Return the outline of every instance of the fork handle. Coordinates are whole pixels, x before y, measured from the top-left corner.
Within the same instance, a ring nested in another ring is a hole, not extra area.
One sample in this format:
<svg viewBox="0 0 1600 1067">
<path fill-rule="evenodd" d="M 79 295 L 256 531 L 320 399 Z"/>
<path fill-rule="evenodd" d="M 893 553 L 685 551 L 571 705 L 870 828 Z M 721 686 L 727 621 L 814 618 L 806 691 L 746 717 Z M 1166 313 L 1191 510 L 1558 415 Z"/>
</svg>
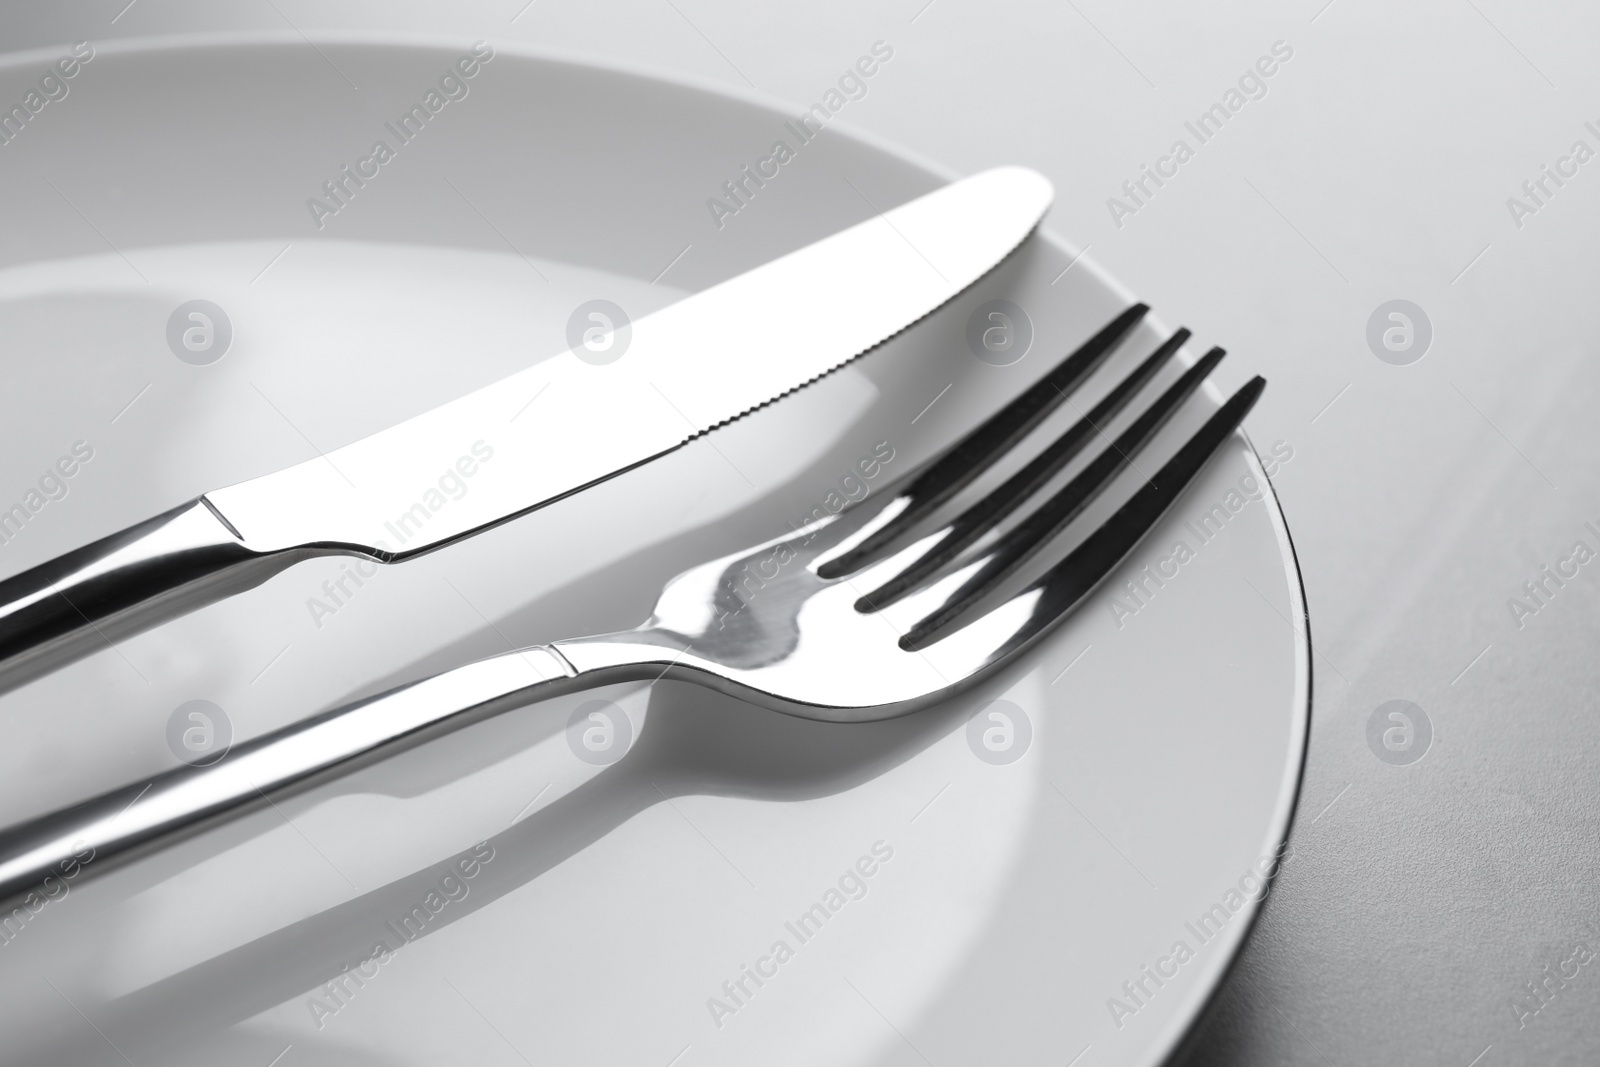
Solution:
<svg viewBox="0 0 1600 1067">
<path fill-rule="evenodd" d="M 476 662 L 328 712 L 233 747 L 206 766 L 185 766 L 0 831 L 0 902 L 24 898 L 32 910 L 63 894 L 62 886 L 86 871 L 97 873 L 120 861 L 139 855 L 431 738 L 532 701 L 629 677 L 629 671 L 607 668 L 579 672 L 552 646 L 538 646 Z M 0 943 L 7 939 L 0 925 Z"/>
<path fill-rule="evenodd" d="M 169 511 L 70 552 L 0 582 L 0 692 L 14 687 L 115 641 L 260 584 L 292 564 L 319 552 L 305 548 L 265 552 L 248 548 L 201 497 Z"/>
</svg>

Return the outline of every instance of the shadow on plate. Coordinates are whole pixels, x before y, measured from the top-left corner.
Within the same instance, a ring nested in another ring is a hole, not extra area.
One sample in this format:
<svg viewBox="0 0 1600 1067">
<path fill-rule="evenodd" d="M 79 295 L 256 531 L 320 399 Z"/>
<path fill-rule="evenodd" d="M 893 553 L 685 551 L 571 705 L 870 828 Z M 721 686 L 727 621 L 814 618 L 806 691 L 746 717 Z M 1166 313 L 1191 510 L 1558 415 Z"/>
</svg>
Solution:
<svg viewBox="0 0 1600 1067">
<path fill-rule="evenodd" d="M 495 860 L 480 867 L 469 895 L 438 914 L 417 936 L 428 936 L 523 887 L 656 804 L 682 796 L 713 795 L 776 801 L 810 800 L 854 788 L 908 760 L 960 725 L 970 702 L 965 700 L 889 721 L 848 725 L 821 723 L 756 709 L 739 701 L 687 685 L 668 683 L 654 689 L 644 730 L 626 757 L 607 771 L 488 840 Z M 452 871 L 456 856 L 231 950 L 102 1006 L 95 1014 L 102 1028 L 119 1036 L 119 1045 L 144 1055 L 175 1050 L 321 986 L 369 957 L 378 939 L 394 940 L 384 924 L 407 914 Z"/>
</svg>

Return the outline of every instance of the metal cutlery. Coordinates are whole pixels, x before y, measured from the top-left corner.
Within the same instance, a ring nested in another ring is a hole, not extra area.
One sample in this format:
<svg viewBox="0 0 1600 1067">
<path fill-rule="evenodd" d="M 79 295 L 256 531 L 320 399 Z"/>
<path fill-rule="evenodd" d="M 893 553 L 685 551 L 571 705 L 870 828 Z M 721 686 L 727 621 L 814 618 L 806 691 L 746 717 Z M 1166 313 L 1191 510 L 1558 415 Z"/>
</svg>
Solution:
<svg viewBox="0 0 1600 1067">
<path fill-rule="evenodd" d="M 1053 196 L 1048 181 L 1032 170 L 1008 166 L 963 179 L 628 324 L 611 322 L 606 342 L 628 346 L 623 358 L 600 365 L 574 350 L 312 460 L 198 498 L 0 582 L 0 689 L 13 687 L 113 641 L 262 583 L 299 560 L 337 553 L 393 564 L 478 533 L 643 463 L 829 372 L 914 323 L 959 293 L 1015 249 L 1035 227 Z M 471 493 L 447 501 L 434 482 L 457 471 L 474 475 Z M 597 420 L 611 428 L 605 435 L 591 432 Z M 802 298 L 808 314 L 792 314 Z"/>
<path fill-rule="evenodd" d="M 539 645 L 479 661 L 320 715 L 236 746 L 219 763 L 178 769 L 0 832 L 0 900 L 25 892 L 66 863 L 90 872 L 472 722 L 552 696 L 628 680 L 670 678 L 705 686 L 790 715 L 843 723 L 881 719 L 915 710 L 971 685 L 1039 639 L 1088 595 L 1146 535 L 1242 421 L 1265 386 L 1258 376 L 1238 390 L 1097 526 L 1019 592 L 998 596 L 1028 559 L 1065 541 L 1064 532 L 1140 453 L 1223 355 L 1215 348 L 1186 371 L 1075 475 L 1002 534 L 983 540 L 1062 472 L 1178 351 L 1189 333 L 1181 329 L 1112 388 L 1100 402 L 1011 477 L 931 533 L 921 532 L 960 491 L 999 463 L 1114 352 L 1148 310 L 1137 304 L 1119 316 L 1027 390 L 905 482 L 903 489 L 817 519 L 806 527 L 687 570 L 666 584 L 649 619 L 635 630 Z M 759 562 L 759 586 L 739 580 Z"/>
</svg>

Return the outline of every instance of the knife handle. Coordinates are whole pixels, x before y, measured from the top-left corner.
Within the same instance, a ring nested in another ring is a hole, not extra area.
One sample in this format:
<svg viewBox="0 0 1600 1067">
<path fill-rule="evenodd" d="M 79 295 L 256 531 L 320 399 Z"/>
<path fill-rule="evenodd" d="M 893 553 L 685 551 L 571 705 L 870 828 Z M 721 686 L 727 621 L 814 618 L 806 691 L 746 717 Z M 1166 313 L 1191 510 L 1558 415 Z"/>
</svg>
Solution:
<svg viewBox="0 0 1600 1067">
<path fill-rule="evenodd" d="M 69 891 L 67 884 L 82 873 L 97 874 L 115 865 L 452 730 L 537 700 L 579 689 L 650 674 L 607 663 L 581 672 L 552 646 L 535 646 L 473 663 L 310 718 L 232 747 L 210 764 L 184 766 L 0 831 L 0 903 L 8 905 L 21 898 L 31 911 Z M 0 945 L 10 938 L 0 924 Z"/>
<path fill-rule="evenodd" d="M 0 582 L 0 692 L 9 689 L 84 656 L 112 642 L 257 585 L 296 562 L 322 552 L 306 549 L 261 552 L 247 547 L 201 497 L 169 511 L 63 555 Z"/>
</svg>

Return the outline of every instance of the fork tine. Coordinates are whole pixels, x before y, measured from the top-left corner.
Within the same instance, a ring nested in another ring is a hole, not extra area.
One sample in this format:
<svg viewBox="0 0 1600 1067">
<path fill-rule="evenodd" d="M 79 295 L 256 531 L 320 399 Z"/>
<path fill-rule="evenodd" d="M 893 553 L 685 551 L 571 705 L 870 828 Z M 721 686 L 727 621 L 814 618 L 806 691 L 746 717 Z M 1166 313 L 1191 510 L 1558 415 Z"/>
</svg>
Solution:
<svg viewBox="0 0 1600 1067">
<path fill-rule="evenodd" d="M 1127 429 L 1069 482 L 991 548 L 977 570 L 917 627 L 938 625 L 948 614 L 958 613 L 1012 575 L 1090 505 L 1166 422 L 1222 359 L 1222 349 L 1211 349 L 1161 395 Z"/>
<path fill-rule="evenodd" d="M 941 539 L 913 564 L 855 603 L 858 611 L 869 612 L 883 609 L 917 588 L 1014 511 L 1063 468 L 1082 450 L 1092 434 L 1118 415 L 1131 399 L 1189 338 L 1190 331 L 1182 327 L 1111 390 L 1087 415 L 1083 416 L 1029 464 L 988 495 L 957 517 L 946 529 Z"/>
<path fill-rule="evenodd" d="M 937 609 L 913 629 L 938 626 L 947 616 L 959 613 L 1010 576 L 1057 535 L 1092 502 L 1148 442 L 1224 356 L 1223 349 L 1213 348 L 1148 407 L 1139 418 L 1074 478 L 1019 525 L 1007 533 L 986 554 L 980 567 Z"/>
<path fill-rule="evenodd" d="M 833 579 L 855 571 L 888 555 L 890 546 L 926 516 L 967 485 L 1002 454 L 1010 449 L 1056 408 L 1079 383 L 1099 366 L 1150 310 L 1145 303 L 1133 304 L 1031 387 L 941 455 L 929 468 L 915 478 L 902 494 L 910 503 L 883 527 L 848 552 L 818 567 L 817 574 L 824 579 Z"/>
<path fill-rule="evenodd" d="M 1080 545 L 1017 596 L 1041 593 L 1027 620 L 993 656 L 994 660 L 1005 657 L 1057 622 L 1091 592 L 1138 545 L 1204 467 L 1219 446 L 1234 432 L 1253 406 L 1267 383 L 1258 375 L 1231 396 L 1146 484 L 1141 488 Z M 971 612 L 977 600 L 969 598 L 958 604 L 948 603 L 912 628 L 898 643 L 907 651 L 920 651 L 977 619 Z"/>
</svg>

